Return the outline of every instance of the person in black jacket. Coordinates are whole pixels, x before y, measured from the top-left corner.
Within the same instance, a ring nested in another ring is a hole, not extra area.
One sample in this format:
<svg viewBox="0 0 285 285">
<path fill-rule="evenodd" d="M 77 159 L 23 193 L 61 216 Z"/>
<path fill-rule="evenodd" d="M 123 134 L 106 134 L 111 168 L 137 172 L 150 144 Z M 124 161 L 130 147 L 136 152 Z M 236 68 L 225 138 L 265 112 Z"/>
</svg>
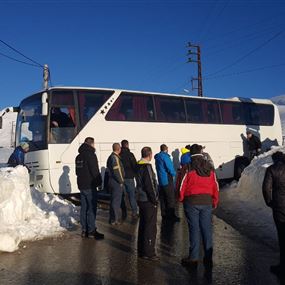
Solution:
<svg viewBox="0 0 285 285">
<path fill-rule="evenodd" d="M 159 196 L 156 178 L 150 162 L 152 158 L 152 151 L 150 147 L 145 147 L 141 150 L 142 158 L 138 163 L 137 185 L 138 197 L 139 215 L 140 217 L 138 233 L 138 256 L 145 259 L 150 260 L 159 260 L 155 252 L 155 247 L 157 228 L 156 229 L 157 219 L 157 209 Z"/>
<path fill-rule="evenodd" d="M 246 132 L 247 138 L 247 142 L 249 155 L 249 159 L 252 160 L 254 157 L 255 156 L 259 155 L 261 151 L 261 142 L 259 138 L 250 131 L 248 129 Z"/>
<path fill-rule="evenodd" d="M 90 137 L 87 137 L 82 145 L 78 148 L 79 156 L 78 154 L 75 161 L 76 165 L 77 184 L 80 191 L 81 202 L 81 206 L 80 221 L 82 229 L 81 237 L 92 237 L 98 240 L 104 238 L 104 235 L 98 232 L 96 226 L 97 199 L 97 187 L 101 186 L 102 182 L 101 174 L 100 174 L 97 157 L 95 153 L 95 147 L 94 138 Z"/>
<path fill-rule="evenodd" d="M 276 226 L 278 237 L 280 252 L 280 261 L 279 265 L 271 266 L 270 269 L 272 273 L 277 275 L 285 281 L 285 158 L 283 153 L 278 151 L 272 155 L 273 165 L 267 168 L 264 179 L 262 188 L 263 192 L 264 199 L 267 206 L 271 207 L 273 212 L 273 218 Z"/>
<path fill-rule="evenodd" d="M 132 210 L 132 215 L 135 219 L 138 215 L 138 209 L 136 201 L 135 192 L 136 191 L 135 187 L 135 183 L 134 179 L 136 174 L 137 168 L 137 163 L 134 155 L 129 149 L 129 142 L 126 140 L 122 140 L 121 145 L 121 151 L 120 155 L 123 165 L 125 173 L 125 177 L 124 182 L 125 190 L 128 196 L 130 205 Z"/>
</svg>

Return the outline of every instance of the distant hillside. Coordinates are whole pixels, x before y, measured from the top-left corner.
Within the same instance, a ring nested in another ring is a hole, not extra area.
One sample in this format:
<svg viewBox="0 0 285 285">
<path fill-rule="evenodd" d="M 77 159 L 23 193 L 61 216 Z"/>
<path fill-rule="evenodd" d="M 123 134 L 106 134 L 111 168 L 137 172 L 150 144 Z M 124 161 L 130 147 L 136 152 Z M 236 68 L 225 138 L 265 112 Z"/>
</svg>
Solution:
<svg viewBox="0 0 285 285">
<path fill-rule="evenodd" d="M 279 95 L 281 96 L 276 96 L 271 98 L 271 100 L 274 104 L 279 105 L 285 105 L 285 95 Z"/>
</svg>

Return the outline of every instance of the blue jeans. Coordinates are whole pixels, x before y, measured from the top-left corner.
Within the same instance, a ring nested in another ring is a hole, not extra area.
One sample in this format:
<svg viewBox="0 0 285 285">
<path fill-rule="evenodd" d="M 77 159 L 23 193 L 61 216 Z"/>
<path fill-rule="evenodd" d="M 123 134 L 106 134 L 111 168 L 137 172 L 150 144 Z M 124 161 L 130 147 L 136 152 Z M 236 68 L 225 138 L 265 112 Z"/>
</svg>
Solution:
<svg viewBox="0 0 285 285">
<path fill-rule="evenodd" d="M 124 182 L 126 192 L 128 196 L 129 201 L 132 211 L 133 214 L 137 214 L 138 209 L 136 200 L 135 191 L 136 191 L 135 186 L 134 179 L 125 179 L 125 184 Z"/>
<path fill-rule="evenodd" d="M 96 225 L 95 225 L 97 209 L 97 191 L 95 190 L 90 189 L 86 189 L 84 190 L 80 190 L 81 204 L 80 220 L 81 226 L 83 231 L 90 233 L 96 230 Z"/>
<path fill-rule="evenodd" d="M 200 232 L 202 236 L 203 245 L 204 249 L 204 255 L 205 253 L 204 259 L 211 260 L 213 251 L 212 230 L 212 205 L 192 205 L 186 200 L 183 205 L 184 205 L 184 210 L 188 225 L 189 231 L 190 248 L 189 249 L 189 256 L 191 260 L 199 260 L 200 242 Z"/>
</svg>

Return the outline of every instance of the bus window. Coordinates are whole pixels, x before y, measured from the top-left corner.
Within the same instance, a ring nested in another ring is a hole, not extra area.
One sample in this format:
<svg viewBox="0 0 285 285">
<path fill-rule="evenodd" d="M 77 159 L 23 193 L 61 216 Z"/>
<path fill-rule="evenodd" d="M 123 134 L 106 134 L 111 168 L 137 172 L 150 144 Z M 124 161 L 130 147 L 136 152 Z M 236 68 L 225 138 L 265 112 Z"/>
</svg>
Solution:
<svg viewBox="0 0 285 285">
<path fill-rule="evenodd" d="M 190 99 L 186 99 L 187 120 L 188 122 L 195 123 L 204 123 L 202 106 L 201 101 L 201 100 Z"/>
<path fill-rule="evenodd" d="M 41 149 L 45 149 L 47 145 L 46 138 L 46 116 L 42 116 L 40 111 L 41 109 L 41 93 L 31 97 L 23 101 L 20 106 L 20 110 L 17 121 L 17 124 L 19 131 L 17 134 L 16 144 L 18 145 L 21 141 L 29 142 L 30 147 L 30 151 L 40 150 Z"/>
<path fill-rule="evenodd" d="M 116 121 L 139 121 L 143 122 L 154 121 L 154 110 L 153 105 L 152 96 L 142 94 L 130 93 L 122 93 L 113 105 L 107 115 L 105 120 Z"/>
<path fill-rule="evenodd" d="M 245 107 L 247 111 L 247 118 L 246 123 L 249 125 L 257 125 L 272 126 L 274 122 L 274 108 L 272 105 L 260 104 L 249 103 L 245 103 Z"/>
<path fill-rule="evenodd" d="M 227 102 L 224 101 L 220 102 L 222 117 L 223 124 L 235 124 L 240 125 L 245 124 L 245 116 L 244 112 L 243 103 L 237 102 Z"/>
<path fill-rule="evenodd" d="M 82 129 L 87 123 L 96 113 L 110 97 L 114 92 L 114 91 L 95 90 L 97 91 L 79 91 L 78 94 L 79 114 L 81 126 Z"/>
<path fill-rule="evenodd" d="M 57 144 L 66 143 L 70 143 L 73 139 L 75 137 L 77 128 L 76 115 L 74 103 L 74 96 L 72 91 L 54 91 L 51 98 L 50 119 L 50 143 L 59 143 Z"/>
<path fill-rule="evenodd" d="M 170 122 L 185 123 L 186 121 L 186 117 L 185 112 L 184 103 L 182 98 L 178 98 L 167 96 L 155 96 L 155 105 L 157 117 L 157 121 L 164 122 Z"/>
<path fill-rule="evenodd" d="M 219 106 L 217 102 L 217 101 L 212 100 L 186 99 L 187 121 L 193 123 L 202 123 L 215 124 L 219 124 L 221 121 L 219 111 Z"/>
<path fill-rule="evenodd" d="M 212 124 L 217 124 L 221 123 L 221 120 L 220 115 L 218 102 L 213 100 L 205 100 L 205 104 L 207 105 L 206 112 L 207 123 Z"/>
</svg>

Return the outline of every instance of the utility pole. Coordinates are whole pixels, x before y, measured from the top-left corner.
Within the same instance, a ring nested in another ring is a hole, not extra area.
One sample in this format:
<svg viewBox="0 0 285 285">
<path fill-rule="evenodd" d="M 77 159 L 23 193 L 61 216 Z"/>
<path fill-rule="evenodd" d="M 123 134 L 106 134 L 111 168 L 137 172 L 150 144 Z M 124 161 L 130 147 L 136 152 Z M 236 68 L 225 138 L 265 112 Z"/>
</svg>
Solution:
<svg viewBox="0 0 285 285">
<path fill-rule="evenodd" d="M 47 90 L 48 88 L 48 83 L 50 76 L 49 69 L 47 64 L 44 65 L 43 74 L 43 80 L 44 80 L 43 84 L 44 90 Z"/>
<path fill-rule="evenodd" d="M 200 46 L 198 45 L 194 45 L 189 42 L 188 45 L 188 53 L 189 59 L 188 57 L 188 62 L 193 63 L 197 63 L 198 67 L 198 77 L 192 77 L 191 80 L 192 86 L 192 90 L 197 89 L 198 91 L 198 95 L 199 97 L 203 97 L 202 80 L 202 76 L 201 59 L 201 55 Z M 194 82 L 196 81 L 198 82 L 198 86 L 196 88 Z M 193 59 L 192 55 L 193 56 L 194 54 L 195 58 Z"/>
</svg>

